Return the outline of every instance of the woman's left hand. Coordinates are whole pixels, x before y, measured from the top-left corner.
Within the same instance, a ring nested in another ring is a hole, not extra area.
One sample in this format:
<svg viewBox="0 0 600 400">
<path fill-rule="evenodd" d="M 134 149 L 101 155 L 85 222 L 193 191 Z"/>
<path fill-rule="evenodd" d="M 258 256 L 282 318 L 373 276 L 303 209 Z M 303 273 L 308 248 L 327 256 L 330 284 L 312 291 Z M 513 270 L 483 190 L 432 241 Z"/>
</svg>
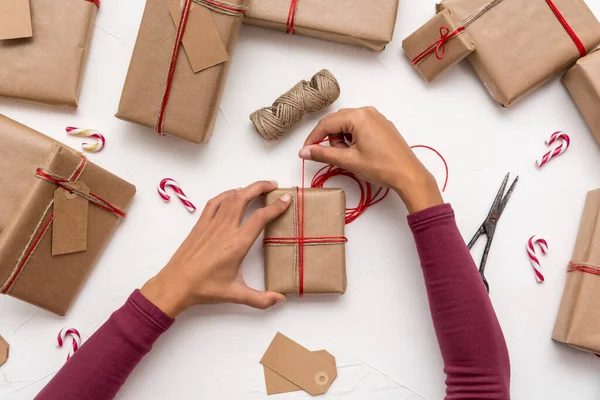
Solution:
<svg viewBox="0 0 600 400">
<path fill-rule="evenodd" d="M 259 181 L 247 187 L 225 192 L 208 202 L 199 220 L 189 235 L 162 271 L 143 286 L 141 290 L 142 294 L 168 315 L 175 317 L 188 308 L 197 304 L 238 303 L 261 309 L 266 309 L 285 300 L 285 296 L 279 293 L 258 291 L 247 286 L 243 278 L 241 265 L 248 252 L 263 230 L 266 224 L 280 216 L 290 206 L 290 195 L 283 195 L 278 201 L 257 211 L 242 225 L 242 221 L 249 203 L 256 198 L 277 188 L 277 183 L 268 181 Z"/>
</svg>

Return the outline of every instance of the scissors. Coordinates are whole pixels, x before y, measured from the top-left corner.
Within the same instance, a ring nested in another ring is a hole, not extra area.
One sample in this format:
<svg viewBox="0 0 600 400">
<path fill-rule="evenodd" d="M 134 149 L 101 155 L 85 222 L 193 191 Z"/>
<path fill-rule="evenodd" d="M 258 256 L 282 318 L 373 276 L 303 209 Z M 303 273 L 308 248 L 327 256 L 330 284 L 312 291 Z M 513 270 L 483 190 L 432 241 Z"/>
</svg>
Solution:
<svg viewBox="0 0 600 400">
<path fill-rule="evenodd" d="M 485 276 L 485 269 L 488 256 L 494 236 L 497 224 L 518 182 L 519 178 L 518 176 L 511 185 L 505 195 L 506 187 L 509 179 L 510 173 L 505 177 L 498 193 L 495 199 L 491 209 L 487 217 L 467 247 L 470 251 L 481 236 L 486 235 L 488 240 L 483 254 L 481 263 L 479 268 L 479 272 L 488 293 L 490 290 L 488 282 Z"/>
</svg>

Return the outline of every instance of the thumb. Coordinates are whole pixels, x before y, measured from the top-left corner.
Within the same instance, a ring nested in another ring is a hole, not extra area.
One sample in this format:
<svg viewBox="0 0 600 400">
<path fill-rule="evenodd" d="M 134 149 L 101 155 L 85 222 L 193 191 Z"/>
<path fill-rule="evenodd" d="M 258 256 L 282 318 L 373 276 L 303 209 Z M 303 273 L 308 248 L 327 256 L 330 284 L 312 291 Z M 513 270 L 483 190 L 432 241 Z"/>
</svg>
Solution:
<svg viewBox="0 0 600 400">
<path fill-rule="evenodd" d="M 277 304 L 284 303 L 286 300 L 285 296 L 282 294 L 274 292 L 262 291 L 257 290 L 247 287 L 241 290 L 239 299 L 239 303 L 258 309 L 265 310 Z"/>
<path fill-rule="evenodd" d="M 347 168 L 351 163 L 352 153 L 351 155 L 352 149 L 347 149 L 332 147 L 317 145 L 311 145 L 300 150 L 299 157 L 305 160 L 310 160 L 318 162 L 330 164 L 344 168 Z"/>
</svg>

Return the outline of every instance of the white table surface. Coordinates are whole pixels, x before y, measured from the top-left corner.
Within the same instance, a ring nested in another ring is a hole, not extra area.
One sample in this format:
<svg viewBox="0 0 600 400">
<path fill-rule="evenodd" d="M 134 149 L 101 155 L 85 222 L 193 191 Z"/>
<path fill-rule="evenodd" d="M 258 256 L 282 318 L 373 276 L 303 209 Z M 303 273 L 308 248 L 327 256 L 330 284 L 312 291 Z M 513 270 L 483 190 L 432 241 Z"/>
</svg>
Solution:
<svg viewBox="0 0 600 400">
<path fill-rule="evenodd" d="M 56 333 L 63 327 L 77 327 L 87 339 L 130 294 L 163 267 L 200 215 L 190 215 L 179 203 L 164 204 L 155 191 L 158 181 L 167 176 L 176 178 L 199 208 L 217 193 L 261 179 L 277 179 L 282 187 L 300 184 L 300 163 L 296 155 L 310 129 L 326 111 L 306 118 L 289 137 L 278 143 L 266 143 L 255 133 L 247 115 L 270 102 L 301 79 L 308 79 L 321 68 L 329 68 L 340 80 L 342 96 L 332 109 L 373 105 L 394 122 L 410 144 L 426 144 L 438 148 L 448 160 L 451 178 L 444 198 L 454 206 L 461 232 L 469 240 L 485 217 L 505 173 L 520 174 L 519 184 L 499 224 L 488 263 L 491 297 L 506 337 L 512 361 L 512 394 L 515 399 L 600 399 L 600 358 L 551 342 L 550 338 L 566 276 L 565 271 L 574 243 L 586 191 L 600 187 L 600 152 L 587 126 L 560 81 L 555 80 L 508 110 L 494 102 L 466 62 L 428 87 L 401 51 L 401 40 L 433 16 L 434 1 L 401 1 L 394 40 L 383 53 L 250 27 L 243 27 L 212 140 L 202 147 L 178 139 L 157 137 L 152 131 L 114 118 L 144 6 L 144 0 L 103 0 L 97 21 L 78 111 L 62 111 L 1 98 L 0 112 L 78 149 L 82 140 L 65 135 L 65 125 L 96 128 L 105 134 L 108 146 L 99 154 L 89 154 L 90 159 L 135 184 L 139 190 L 128 218 L 119 228 L 67 316 L 62 318 L 6 296 L 0 297 L 0 333 L 11 345 L 10 360 L 0 370 L 0 398 L 9 400 L 33 398 L 63 364 L 68 350 L 56 348 Z M 445 390 L 442 362 L 431 321 L 423 280 L 411 234 L 405 221 L 406 210 L 399 200 L 392 195 L 347 228 L 349 289 L 343 297 L 297 299 L 265 312 L 230 305 L 198 307 L 181 316 L 171 330 L 158 341 L 152 353 L 141 362 L 119 394 L 119 399 L 266 399 L 262 368 L 258 362 L 277 330 L 311 349 L 326 349 L 336 356 L 340 373 L 326 397 L 349 399 L 442 399 Z M 542 259 L 546 283 L 538 286 L 525 251 L 526 240 L 535 233 L 548 239 L 551 253 Z M 544 141 L 557 129 L 571 134 L 572 145 L 568 152 L 539 171 L 533 163 L 547 150 Z M 251 286 L 263 288 L 262 248 L 258 243 L 244 263 L 244 275 Z M 443 179 L 443 163 L 424 149 L 418 154 L 439 180 Z M 280 399 L 305 399 L 306 393 L 282 395 Z M 600 17 L 600 0 L 588 0 L 589 4 Z M 356 200 L 356 190 L 348 185 L 349 201 Z M 308 176 L 319 166 L 308 164 Z M 478 262 L 483 246 L 473 252 Z"/>
</svg>

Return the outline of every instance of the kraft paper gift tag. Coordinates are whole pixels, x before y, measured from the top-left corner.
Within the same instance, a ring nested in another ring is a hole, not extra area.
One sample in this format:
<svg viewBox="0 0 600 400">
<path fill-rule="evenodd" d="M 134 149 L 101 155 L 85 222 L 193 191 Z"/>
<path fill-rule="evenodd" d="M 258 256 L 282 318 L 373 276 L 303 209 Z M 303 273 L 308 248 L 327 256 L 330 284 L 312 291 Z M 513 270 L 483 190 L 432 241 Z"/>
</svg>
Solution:
<svg viewBox="0 0 600 400">
<path fill-rule="evenodd" d="M 265 367 L 265 379 L 268 395 L 303 390 L 314 396 L 326 393 L 337 376 L 337 370 L 334 357 L 325 351 L 312 352 L 280 333 L 277 333 L 260 362 Z"/>
<path fill-rule="evenodd" d="M 194 73 L 196 73 L 229 60 L 226 48 L 221 38 L 213 16 L 211 10 L 206 7 L 198 5 L 192 2 L 184 36 L 182 41 L 185 52 Z M 176 27 L 179 26 L 183 9 L 184 0 L 173 0 L 170 10 L 171 16 Z"/>
<path fill-rule="evenodd" d="M 76 193 L 72 193 L 63 188 L 59 187 L 54 194 L 54 209 L 52 252 L 53 256 L 78 252 L 87 250 L 88 209 L 89 201 Z M 68 185 L 85 194 L 89 194 L 89 189 L 85 183 L 81 182 L 73 182 Z"/>
<path fill-rule="evenodd" d="M 6 363 L 9 357 L 9 345 L 4 339 L 1 335 L 0 337 L 0 366 L 1 366 Z"/>
<path fill-rule="evenodd" d="M 29 0 L 2 0 L 0 3 L 0 40 L 8 39 L 27 38 L 33 36 Z"/>
</svg>

